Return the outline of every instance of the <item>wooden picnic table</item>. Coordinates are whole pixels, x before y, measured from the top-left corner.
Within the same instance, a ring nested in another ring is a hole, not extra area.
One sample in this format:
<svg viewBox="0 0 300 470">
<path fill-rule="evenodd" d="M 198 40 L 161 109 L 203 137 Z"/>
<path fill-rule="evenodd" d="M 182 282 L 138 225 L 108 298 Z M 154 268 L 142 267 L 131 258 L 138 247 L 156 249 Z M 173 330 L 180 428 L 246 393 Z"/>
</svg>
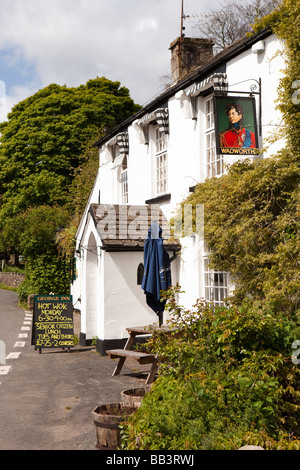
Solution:
<svg viewBox="0 0 300 470">
<path fill-rule="evenodd" d="M 152 326 L 154 327 L 134 327 L 126 328 L 129 334 L 128 339 L 123 349 L 117 349 L 107 350 L 106 352 L 111 359 L 119 358 L 118 362 L 113 372 L 112 376 L 116 376 L 119 375 L 125 362 L 126 358 L 133 358 L 137 360 L 141 364 L 148 364 L 152 363 L 152 366 L 149 372 L 146 380 L 146 384 L 150 384 L 154 381 L 155 375 L 157 369 L 158 361 L 157 356 L 153 354 L 145 353 L 146 352 L 131 350 L 137 336 L 151 336 L 154 331 L 171 331 L 171 329 L 167 327 L 162 326 L 158 327 Z"/>
</svg>

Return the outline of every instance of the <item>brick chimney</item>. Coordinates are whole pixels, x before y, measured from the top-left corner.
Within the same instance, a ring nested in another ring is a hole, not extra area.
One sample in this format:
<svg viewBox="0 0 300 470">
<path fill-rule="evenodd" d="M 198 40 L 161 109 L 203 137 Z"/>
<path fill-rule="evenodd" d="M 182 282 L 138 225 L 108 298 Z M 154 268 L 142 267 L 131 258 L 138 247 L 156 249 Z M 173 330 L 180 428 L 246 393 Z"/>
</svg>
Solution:
<svg viewBox="0 0 300 470">
<path fill-rule="evenodd" d="M 170 44 L 171 56 L 171 63 L 172 85 L 174 85 L 185 77 L 197 68 L 208 62 L 213 56 L 213 42 L 209 39 L 197 38 L 179 37 Z"/>
</svg>

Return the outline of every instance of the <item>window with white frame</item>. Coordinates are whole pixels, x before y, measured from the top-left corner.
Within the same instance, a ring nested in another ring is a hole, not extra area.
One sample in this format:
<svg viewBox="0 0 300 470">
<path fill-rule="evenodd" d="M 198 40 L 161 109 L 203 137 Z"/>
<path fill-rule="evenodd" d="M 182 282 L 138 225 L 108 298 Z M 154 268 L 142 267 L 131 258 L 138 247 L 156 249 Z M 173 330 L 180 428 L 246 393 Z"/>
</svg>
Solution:
<svg viewBox="0 0 300 470">
<path fill-rule="evenodd" d="M 128 202 L 128 180 L 127 161 L 127 156 L 125 156 L 122 163 L 120 177 L 121 184 L 121 188 L 122 204 L 127 204 Z"/>
<path fill-rule="evenodd" d="M 168 180 L 168 156 L 167 152 L 168 144 L 168 136 L 165 132 L 161 132 L 158 127 L 155 130 L 155 156 L 156 186 L 156 194 L 161 194 L 167 192 Z"/>
<path fill-rule="evenodd" d="M 210 177 L 218 176 L 223 174 L 223 156 L 216 153 L 215 127 L 214 120 L 214 107 L 213 98 L 211 95 L 205 102 L 205 139 L 206 153 L 207 175 L 210 179 Z"/>
<path fill-rule="evenodd" d="M 228 273 L 223 271 L 218 271 L 212 270 L 209 266 L 209 262 L 208 258 L 204 258 L 204 280 L 205 300 L 211 303 L 215 306 L 224 306 L 224 300 L 228 294 Z"/>
</svg>

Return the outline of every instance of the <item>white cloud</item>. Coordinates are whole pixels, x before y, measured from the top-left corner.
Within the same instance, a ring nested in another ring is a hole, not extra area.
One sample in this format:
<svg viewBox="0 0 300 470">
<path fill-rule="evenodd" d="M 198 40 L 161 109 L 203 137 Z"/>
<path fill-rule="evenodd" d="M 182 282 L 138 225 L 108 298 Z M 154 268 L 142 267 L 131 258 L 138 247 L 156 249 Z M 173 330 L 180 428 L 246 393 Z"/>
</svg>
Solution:
<svg viewBox="0 0 300 470">
<path fill-rule="evenodd" d="M 13 87 L 10 92 L 10 94 L 6 94 L 0 98 L 0 122 L 7 120 L 7 114 L 11 111 L 12 107 L 22 100 L 34 94 L 38 89 L 37 85 L 32 84 L 32 86 L 24 86 L 22 85 Z"/>
<path fill-rule="evenodd" d="M 135 26 L 134 27 L 134 32 L 142 33 L 153 30 L 154 31 L 156 31 L 158 28 L 158 22 L 153 18 L 143 18 L 139 20 L 138 20 Z"/>
<path fill-rule="evenodd" d="M 38 82 L 43 86 L 53 82 L 70 86 L 76 86 L 98 76 L 105 76 L 110 79 L 120 81 L 122 85 L 128 87 L 134 100 L 142 105 L 160 91 L 159 77 L 170 72 L 170 56 L 169 45 L 180 33 L 180 22 L 181 0 L 106 0 L 43 0 L 0 0 L 1 15 L 0 20 L 0 50 L 8 47 L 12 55 L 11 61 L 17 60 L 20 54 L 24 62 L 31 64 L 36 73 L 35 83 L 26 83 L 26 73 L 22 84 L 24 93 L 30 92 Z M 196 14 L 218 6 L 220 0 L 185 0 L 185 13 Z M 9 92 L 13 99 L 19 99 L 21 88 Z"/>
</svg>

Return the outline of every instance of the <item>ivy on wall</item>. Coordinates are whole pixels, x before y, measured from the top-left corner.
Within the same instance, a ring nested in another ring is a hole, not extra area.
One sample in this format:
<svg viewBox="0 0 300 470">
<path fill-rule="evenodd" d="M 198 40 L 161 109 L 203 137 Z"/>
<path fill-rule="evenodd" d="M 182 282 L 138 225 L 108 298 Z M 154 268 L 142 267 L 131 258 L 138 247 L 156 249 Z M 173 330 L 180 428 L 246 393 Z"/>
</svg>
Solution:
<svg viewBox="0 0 300 470">
<path fill-rule="evenodd" d="M 269 158 L 252 163 L 246 160 L 232 165 L 223 177 L 209 179 L 196 186 L 195 192 L 182 202 L 182 207 L 186 204 L 205 204 L 205 239 L 211 251 L 210 262 L 212 267 L 227 271 L 232 275 L 236 285 L 233 301 L 238 302 L 247 301 L 264 303 L 277 311 L 295 311 L 300 307 L 299 248 L 300 248 L 299 229 L 300 196 L 299 191 L 300 134 L 299 130 L 300 96 L 300 46 L 300 3 L 293 0 L 284 0 L 280 6 L 255 26 L 256 31 L 270 25 L 274 32 L 285 44 L 285 54 L 286 66 L 278 92 L 278 105 L 283 117 L 283 124 L 276 137 L 285 137 L 286 145 L 281 151 Z"/>
</svg>

